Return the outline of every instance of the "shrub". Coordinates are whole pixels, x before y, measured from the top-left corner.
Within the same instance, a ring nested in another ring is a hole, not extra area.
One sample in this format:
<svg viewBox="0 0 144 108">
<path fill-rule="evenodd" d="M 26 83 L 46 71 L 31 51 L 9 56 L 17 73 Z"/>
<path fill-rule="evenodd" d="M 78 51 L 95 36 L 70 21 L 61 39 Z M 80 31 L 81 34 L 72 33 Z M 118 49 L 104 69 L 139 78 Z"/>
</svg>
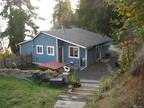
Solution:
<svg viewBox="0 0 144 108">
<path fill-rule="evenodd" d="M 100 82 L 100 88 L 102 91 L 106 91 L 110 89 L 113 85 L 119 83 L 119 80 L 121 80 L 121 76 L 120 78 L 121 74 L 118 70 L 118 72 L 113 72 L 109 75 L 103 78 Z"/>
<path fill-rule="evenodd" d="M 70 77 L 70 82 L 69 80 L 70 84 L 71 84 L 75 85 L 76 83 L 76 85 L 79 84 L 80 84 L 80 78 L 79 80 L 78 76 L 75 71 L 73 71 Z"/>
<path fill-rule="evenodd" d="M 15 55 L 8 50 L 4 50 L 6 51 L 3 53 L 1 51 L 0 55 L 0 59 L 6 59 L 4 58 L 14 57 Z"/>
</svg>

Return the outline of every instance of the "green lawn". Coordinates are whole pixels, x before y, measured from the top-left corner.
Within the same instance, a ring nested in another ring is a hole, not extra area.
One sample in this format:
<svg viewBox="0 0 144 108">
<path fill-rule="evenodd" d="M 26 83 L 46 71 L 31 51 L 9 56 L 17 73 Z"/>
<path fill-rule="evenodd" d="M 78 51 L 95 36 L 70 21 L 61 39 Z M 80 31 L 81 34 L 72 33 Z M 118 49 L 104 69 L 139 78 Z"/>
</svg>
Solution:
<svg viewBox="0 0 144 108">
<path fill-rule="evenodd" d="M 65 91 L 64 89 L 60 88 L 55 88 L 49 87 L 45 85 L 40 85 L 34 84 L 34 83 L 30 81 L 26 81 L 20 80 L 14 78 L 10 78 L 0 77 L 0 108 L 53 108 L 53 106 L 56 100 L 57 96 L 61 93 Z"/>
</svg>

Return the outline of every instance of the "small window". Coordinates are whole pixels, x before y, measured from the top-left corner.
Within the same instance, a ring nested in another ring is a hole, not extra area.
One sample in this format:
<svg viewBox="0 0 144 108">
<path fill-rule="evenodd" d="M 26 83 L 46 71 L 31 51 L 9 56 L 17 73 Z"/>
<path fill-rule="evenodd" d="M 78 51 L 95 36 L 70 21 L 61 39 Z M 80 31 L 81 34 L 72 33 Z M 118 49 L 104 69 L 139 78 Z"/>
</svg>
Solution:
<svg viewBox="0 0 144 108">
<path fill-rule="evenodd" d="M 43 45 L 36 45 L 36 54 L 43 54 Z"/>
<path fill-rule="evenodd" d="M 47 55 L 53 55 L 54 57 L 54 46 L 47 46 Z"/>
<path fill-rule="evenodd" d="M 79 48 L 78 47 L 70 46 L 69 49 L 69 57 L 72 58 L 79 58 Z"/>
</svg>

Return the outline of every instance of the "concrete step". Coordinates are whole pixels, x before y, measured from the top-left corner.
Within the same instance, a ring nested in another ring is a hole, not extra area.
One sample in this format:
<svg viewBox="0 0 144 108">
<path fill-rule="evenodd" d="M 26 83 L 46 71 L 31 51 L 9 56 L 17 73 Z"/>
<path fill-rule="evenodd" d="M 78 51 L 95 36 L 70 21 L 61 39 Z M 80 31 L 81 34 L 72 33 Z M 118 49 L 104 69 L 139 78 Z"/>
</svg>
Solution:
<svg viewBox="0 0 144 108">
<path fill-rule="evenodd" d="M 74 92 L 70 92 L 68 93 L 72 95 L 76 95 L 83 96 L 81 95 L 86 96 L 92 96 L 96 95 L 96 93 L 88 92 L 79 92 L 75 91 Z"/>
<path fill-rule="evenodd" d="M 91 88 L 87 88 L 89 87 L 85 88 L 76 88 L 72 91 L 75 92 L 86 92 L 87 93 L 88 92 L 95 93 L 99 91 L 99 89 Z"/>
<path fill-rule="evenodd" d="M 93 88 L 98 89 L 99 88 L 99 84 L 95 84 L 85 83 L 81 83 L 81 87 L 86 88 L 86 87 L 89 88 Z"/>
<path fill-rule="evenodd" d="M 93 96 L 87 96 L 73 95 L 68 94 L 64 95 L 60 95 L 58 98 L 59 100 L 68 101 L 77 101 L 81 102 L 90 101 L 95 97 Z"/>
<path fill-rule="evenodd" d="M 86 102 L 81 102 L 69 101 L 57 100 L 56 104 L 55 104 L 54 108 L 83 108 L 86 104 Z"/>
<path fill-rule="evenodd" d="M 82 83 L 95 84 L 99 84 L 100 81 L 98 80 L 91 80 L 81 79 L 80 82 Z"/>
</svg>

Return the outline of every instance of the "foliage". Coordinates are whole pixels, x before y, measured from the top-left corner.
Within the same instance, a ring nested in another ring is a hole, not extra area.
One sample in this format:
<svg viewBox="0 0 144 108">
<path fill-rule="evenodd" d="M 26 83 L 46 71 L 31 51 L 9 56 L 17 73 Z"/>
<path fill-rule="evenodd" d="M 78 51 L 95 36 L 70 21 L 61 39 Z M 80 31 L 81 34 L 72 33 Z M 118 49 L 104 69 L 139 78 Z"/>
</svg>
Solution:
<svg viewBox="0 0 144 108">
<path fill-rule="evenodd" d="M 4 58 L 14 57 L 15 55 L 8 50 L 4 50 L 6 51 L 4 53 L 0 53 L 0 59 L 6 59 Z"/>
<path fill-rule="evenodd" d="M 100 33 L 105 35 L 112 36 L 113 32 L 114 32 L 113 29 L 117 29 L 121 27 L 123 22 L 122 21 L 117 23 L 112 23 L 112 21 L 110 20 L 116 21 L 116 19 L 121 19 L 121 16 L 118 16 L 116 11 L 115 13 L 113 10 L 113 6 L 109 5 L 106 5 L 103 0 L 92 0 L 94 1 L 86 0 L 80 0 L 79 9 L 77 9 L 77 13 L 76 13 L 78 16 L 77 21 L 78 19 L 78 26 L 80 26 L 80 27 L 91 31 Z"/>
<path fill-rule="evenodd" d="M 123 19 L 117 20 L 119 21 L 123 21 L 124 23 L 123 25 L 119 30 L 117 34 L 117 36 L 120 32 L 124 32 L 126 30 L 133 33 L 134 31 L 135 33 L 136 38 L 140 36 L 141 38 L 143 33 L 143 31 L 142 30 L 144 22 L 144 16 L 143 18 L 144 12 L 144 1 L 142 0 L 136 0 L 138 1 L 134 0 L 105 0 L 105 2 L 109 5 L 113 5 L 113 11 L 117 12 L 119 16 L 120 15 L 123 16 Z"/>
<path fill-rule="evenodd" d="M 54 88 L 50 87 L 47 85 L 40 85 L 40 86 L 33 83 L 34 82 L 28 81 L 19 80 L 12 78 L 8 78 L 0 77 L 0 104 L 1 108 L 43 108 L 47 107 L 49 108 L 53 108 L 54 102 L 55 104 L 56 98 L 57 96 L 65 90 L 61 88 Z"/>
<path fill-rule="evenodd" d="M 101 92 L 106 91 L 112 88 L 113 85 L 114 87 L 114 85 L 119 83 L 119 80 L 121 80 L 121 76 L 120 78 L 121 74 L 118 70 L 118 72 L 112 72 L 107 76 L 104 77 L 100 82 L 100 90 L 103 91 Z"/>
<path fill-rule="evenodd" d="M 49 69 L 44 72 L 48 73 L 48 75 L 53 76 L 57 73 L 56 72 Z"/>
<path fill-rule="evenodd" d="M 71 21 L 72 12 L 71 7 L 70 0 L 54 0 L 58 3 L 55 5 L 53 16 L 53 24 L 54 22 L 53 28 L 57 29 L 63 27 L 61 26 L 68 27 Z"/>
<path fill-rule="evenodd" d="M 129 43 L 129 41 L 125 41 L 125 43 L 122 43 L 121 46 L 121 51 L 119 59 L 119 63 L 121 68 L 123 72 L 127 72 L 130 68 L 132 61 L 133 61 L 135 49 L 133 43 Z"/>
<path fill-rule="evenodd" d="M 18 51 L 18 49 L 17 44 L 22 41 L 23 41 L 26 35 L 25 33 L 29 31 L 30 33 L 30 30 L 27 30 L 26 26 L 31 28 L 36 34 L 37 30 L 38 27 L 33 23 L 32 18 L 35 18 L 36 16 L 35 12 L 33 11 L 37 8 L 31 5 L 30 0 L 10 0 L 12 1 L 7 0 L 3 0 L 4 4 L 2 12 L 0 14 L 3 18 L 8 19 L 8 25 L 7 23 L 8 27 L 7 28 L 2 35 L 4 36 L 8 36 L 10 41 L 9 44 L 9 45 L 11 48 L 12 52 L 17 53 Z M 25 7 L 25 8 L 22 7 L 26 6 Z"/>
<path fill-rule="evenodd" d="M 70 82 L 69 80 L 70 84 L 75 84 L 73 85 L 77 84 L 80 84 L 80 78 L 79 80 L 78 76 L 75 71 L 73 71 L 70 77 Z"/>
</svg>

